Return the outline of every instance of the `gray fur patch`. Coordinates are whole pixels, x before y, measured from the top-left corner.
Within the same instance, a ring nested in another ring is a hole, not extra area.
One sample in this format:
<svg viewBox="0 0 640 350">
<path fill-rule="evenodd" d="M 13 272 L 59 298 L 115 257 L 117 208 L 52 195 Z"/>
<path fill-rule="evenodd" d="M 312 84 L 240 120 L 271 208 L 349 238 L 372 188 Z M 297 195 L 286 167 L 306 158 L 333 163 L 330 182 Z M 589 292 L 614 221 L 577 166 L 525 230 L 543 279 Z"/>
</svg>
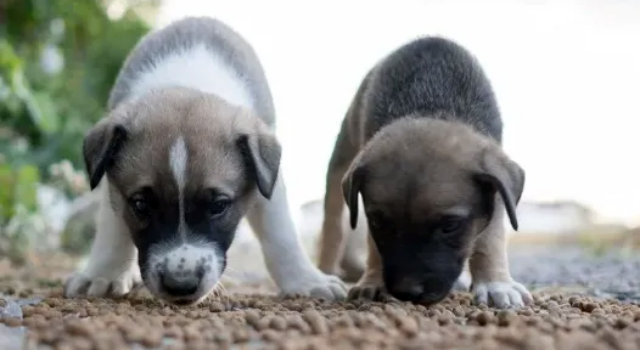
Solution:
<svg viewBox="0 0 640 350">
<path fill-rule="evenodd" d="M 362 106 L 358 109 L 366 118 L 355 118 L 364 121 L 364 139 L 368 139 L 382 127 L 399 118 L 408 117 L 421 117 L 454 120 L 470 125 L 479 132 L 501 143 L 502 137 L 502 122 L 497 101 L 490 82 L 477 59 L 465 48 L 451 40 L 440 37 L 425 37 L 413 41 L 404 45 L 389 55 L 371 70 L 362 84 L 354 102 L 354 106 Z"/>
</svg>

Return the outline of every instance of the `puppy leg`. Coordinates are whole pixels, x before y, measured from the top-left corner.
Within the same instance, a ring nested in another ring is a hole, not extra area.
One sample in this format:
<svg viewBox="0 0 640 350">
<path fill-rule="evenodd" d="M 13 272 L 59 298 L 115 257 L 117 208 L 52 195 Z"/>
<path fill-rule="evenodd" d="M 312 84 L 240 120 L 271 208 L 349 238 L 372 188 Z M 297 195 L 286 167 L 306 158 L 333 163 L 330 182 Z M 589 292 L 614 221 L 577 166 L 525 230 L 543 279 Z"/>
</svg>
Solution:
<svg viewBox="0 0 640 350">
<path fill-rule="evenodd" d="M 96 221 L 96 232 L 88 260 L 87 266 L 83 271 L 79 271 L 70 276 L 66 282 L 64 293 L 66 297 L 77 297 L 83 295 L 96 297 L 119 296 L 125 295 L 142 282 L 137 262 L 137 250 L 124 223 L 111 209 L 107 179 L 105 179 L 99 188 L 101 192 L 100 205 Z"/>
<path fill-rule="evenodd" d="M 471 284 L 471 277 L 469 269 L 469 261 L 465 262 L 464 268 L 461 274 L 456 281 L 453 287 L 453 291 L 456 291 L 465 292 L 469 291 Z"/>
<path fill-rule="evenodd" d="M 347 241 L 340 264 L 342 272 L 341 277 L 347 282 L 357 282 L 363 275 L 366 268 L 367 236 L 368 236 L 366 216 L 362 209 L 364 206 L 360 202 L 359 209 L 361 212 L 358 217 L 358 225 L 354 231 L 350 228 L 348 211 L 343 211 L 342 230 L 347 233 Z"/>
<path fill-rule="evenodd" d="M 351 300 L 358 299 L 365 300 L 380 301 L 385 302 L 393 299 L 386 290 L 384 284 L 381 258 L 373 240 L 369 234 L 368 237 L 368 254 L 366 270 L 361 278 L 355 286 L 351 288 L 348 294 L 348 299 Z"/>
<path fill-rule="evenodd" d="M 335 275 L 340 275 L 340 269 L 339 264 L 346 246 L 346 231 L 342 224 L 342 220 L 345 206 L 341 186 L 341 180 L 346 170 L 344 166 L 338 169 L 331 168 L 330 164 L 324 202 L 324 214 L 320 238 L 319 269 L 326 274 Z"/>
<path fill-rule="evenodd" d="M 476 303 L 482 303 L 500 308 L 518 308 L 531 303 L 533 299 L 527 288 L 512 279 L 509 269 L 508 262 L 504 222 L 505 209 L 502 200 L 497 200 L 493 217 L 491 222 L 476 241 L 469 265 L 472 277 L 472 292 L 475 296 Z"/>
<path fill-rule="evenodd" d="M 356 155 L 357 150 L 349 139 L 348 129 L 351 112 L 350 110 L 342 124 L 340 132 L 337 137 L 332 155 L 328 165 L 324 202 L 324 215 L 320 237 L 319 268 L 325 273 L 335 275 L 341 275 L 340 266 L 348 242 L 346 235 L 352 232 L 349 223 L 349 216 L 345 216 L 345 201 L 342 189 L 342 179 Z M 353 267 L 357 270 L 357 266 L 347 266 L 347 268 Z M 351 265 L 348 261 L 347 265 Z"/>
<path fill-rule="evenodd" d="M 313 264 L 301 245 L 291 217 L 284 180 L 279 176 L 270 201 L 261 197 L 255 207 L 250 210 L 247 216 L 248 222 L 260 241 L 268 271 L 281 292 L 286 295 L 298 294 L 331 300 L 340 300 L 346 298 L 346 285 L 337 277 L 324 274 Z"/>
</svg>

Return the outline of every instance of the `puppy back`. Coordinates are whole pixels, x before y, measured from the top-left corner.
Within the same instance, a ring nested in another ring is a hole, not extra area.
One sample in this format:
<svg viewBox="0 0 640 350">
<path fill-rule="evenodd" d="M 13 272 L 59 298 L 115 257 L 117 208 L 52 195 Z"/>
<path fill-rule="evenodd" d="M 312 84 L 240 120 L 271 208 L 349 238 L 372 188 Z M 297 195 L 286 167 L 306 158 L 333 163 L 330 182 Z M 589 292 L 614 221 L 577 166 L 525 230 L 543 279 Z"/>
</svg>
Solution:
<svg viewBox="0 0 640 350">
<path fill-rule="evenodd" d="M 176 85 L 193 88 L 219 94 L 223 98 L 230 102 L 248 107 L 256 111 L 268 125 L 275 125 L 275 115 L 271 92 L 262 66 L 254 50 L 244 38 L 220 20 L 204 17 L 187 17 L 158 30 L 147 33 L 132 50 L 124 63 L 112 89 L 107 108 L 111 110 L 124 101 L 144 93 L 151 88 L 158 88 Z"/>
<path fill-rule="evenodd" d="M 363 132 L 366 140 L 384 126 L 399 118 L 410 116 L 454 120 L 470 125 L 481 133 L 494 139 L 500 143 L 502 138 L 502 122 L 497 102 L 490 82 L 476 58 L 467 50 L 453 41 L 439 37 L 426 37 L 412 41 L 393 52 L 372 69 L 362 87 L 364 93 L 360 96 L 362 111 L 359 117 L 363 119 Z"/>
</svg>

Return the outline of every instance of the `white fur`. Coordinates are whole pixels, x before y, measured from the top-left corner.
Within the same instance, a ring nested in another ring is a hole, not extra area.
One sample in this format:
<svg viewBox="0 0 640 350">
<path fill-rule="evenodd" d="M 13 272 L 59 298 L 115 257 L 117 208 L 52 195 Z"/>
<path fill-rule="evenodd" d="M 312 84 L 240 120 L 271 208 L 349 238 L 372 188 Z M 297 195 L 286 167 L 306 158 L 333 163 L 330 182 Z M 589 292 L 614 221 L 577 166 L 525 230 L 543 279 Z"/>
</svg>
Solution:
<svg viewBox="0 0 640 350">
<path fill-rule="evenodd" d="M 477 304 L 486 304 L 500 309 L 513 308 L 520 308 L 532 302 L 533 299 L 529 291 L 520 283 L 513 281 L 506 282 L 480 282 L 474 285 L 472 292 L 475 296 L 475 300 Z"/>
<path fill-rule="evenodd" d="M 172 146 L 170 151 L 169 160 L 170 166 L 181 196 L 183 195 L 183 191 L 186 183 L 186 169 L 188 162 L 188 155 L 186 145 L 184 139 L 181 135 L 175 142 Z"/>
<path fill-rule="evenodd" d="M 108 179 L 103 178 L 98 189 L 101 193 L 99 207 L 96 220 L 96 234 L 93 242 L 87 267 L 82 271 L 71 276 L 66 285 L 66 296 L 77 297 L 87 288 L 87 295 L 99 297 L 107 295 L 121 296 L 129 292 L 133 287 L 141 282 L 140 271 L 137 262 L 138 252 L 132 240 L 126 225 L 120 217 L 115 214 L 111 206 L 108 185 Z"/>
<path fill-rule="evenodd" d="M 283 294 L 299 294 L 328 299 L 341 299 L 346 297 L 346 291 L 343 282 L 336 276 L 325 275 L 313 264 L 301 245 L 297 235 L 290 211 L 283 177 L 279 176 L 270 201 L 261 197 L 256 205 L 247 215 L 248 222 L 260 241 L 268 271 Z"/>
<path fill-rule="evenodd" d="M 473 287 L 472 290 L 476 303 L 489 305 L 500 309 L 511 308 L 520 308 L 533 302 L 533 298 L 525 286 L 513 280 L 508 269 L 508 262 L 506 250 L 506 242 L 500 242 L 501 246 L 496 249 L 495 242 L 492 242 L 487 239 L 481 240 L 477 240 L 475 248 L 477 252 L 489 252 L 495 255 L 494 259 L 483 261 L 482 269 L 473 269 L 473 259 L 469 262 L 470 266 Z M 496 208 L 500 209 L 494 211 L 494 216 L 482 235 L 492 235 L 499 237 L 504 235 L 504 219 L 506 212 L 499 196 L 496 196 Z M 499 271 L 503 273 L 496 276 L 489 273 Z M 476 259 L 486 259 L 486 255 L 483 257 L 481 253 Z M 499 258 L 498 254 L 503 255 Z"/>
<path fill-rule="evenodd" d="M 181 86 L 195 89 L 216 95 L 235 105 L 253 109 L 253 100 L 242 77 L 232 70 L 218 54 L 202 45 L 197 45 L 189 49 L 171 55 L 156 63 L 153 67 L 142 74 L 132 86 L 131 99 L 138 98 L 152 89 L 171 86 Z"/>
<path fill-rule="evenodd" d="M 150 252 L 150 257 L 148 263 L 149 274 L 147 286 L 152 293 L 159 295 L 166 299 L 170 300 L 172 298 L 164 292 L 161 285 L 159 277 L 160 272 L 171 276 L 177 280 L 186 281 L 190 279 L 199 279 L 196 275 L 196 271 L 200 268 L 206 268 L 204 275 L 199 282 L 199 286 L 193 297 L 192 302 L 197 302 L 203 299 L 211 292 L 218 282 L 222 273 L 222 269 L 223 259 L 216 246 L 204 240 L 192 239 L 188 243 L 173 242 L 173 244 L 165 243 L 155 247 Z"/>
<path fill-rule="evenodd" d="M 471 282 L 472 280 L 471 275 L 468 271 L 464 270 L 463 270 L 461 274 L 458 278 L 454 284 L 453 289 L 453 290 L 458 291 L 469 291 L 470 285 L 471 287 Z"/>
<path fill-rule="evenodd" d="M 260 197 L 259 202 L 248 214 L 248 221 L 260 241 L 269 273 L 282 293 L 308 295 L 332 300 L 346 298 L 346 287 L 338 277 L 325 275 L 314 265 L 300 243 L 292 219 L 283 180 L 279 177 L 271 201 Z M 159 62 L 140 76 L 133 86 L 130 98 L 138 98 L 151 89 L 176 85 L 188 87 L 215 94 L 233 104 L 253 110 L 254 104 L 242 76 L 233 71 L 217 54 L 203 46 L 196 47 L 174 54 Z M 83 287 L 90 283 L 97 296 L 107 296 L 109 283 L 124 286 L 117 291 L 127 293 L 135 281 L 141 280 L 136 259 L 131 256 L 137 253 L 127 229 L 110 207 L 108 198 L 104 195 L 102 200 L 104 208 L 101 212 L 93 248 L 89 260 L 89 269 L 75 275 L 68 281 L 67 295 L 80 295 Z M 188 234 L 183 226 L 183 241 L 152 251 L 154 263 L 168 258 L 168 267 L 183 258 L 191 264 L 200 257 L 214 253 L 214 261 L 220 262 L 220 255 L 214 247 L 209 247 L 187 240 Z M 178 186 L 183 186 L 188 180 L 186 170 L 188 162 L 188 151 L 183 139 L 179 138 L 170 151 L 170 165 Z M 201 291 L 214 287 L 220 276 L 221 265 L 217 264 L 203 279 Z M 157 271 L 153 271 L 148 282 L 150 288 L 158 292 Z M 98 281 L 108 287 L 97 289 L 93 287 Z M 132 271 L 137 270 L 137 275 L 129 271 L 123 275 L 117 274 L 121 270 Z M 184 219 L 181 206 L 181 224 Z M 180 247 L 188 247 L 184 253 Z M 168 268 L 169 273 L 174 270 Z"/>
<path fill-rule="evenodd" d="M 178 228 L 180 237 L 185 241 L 187 233 L 185 221 L 184 198 L 184 189 L 186 182 L 186 170 L 188 162 L 188 153 L 184 139 L 181 135 L 172 146 L 169 155 L 169 162 L 179 193 L 179 226 Z"/>
</svg>

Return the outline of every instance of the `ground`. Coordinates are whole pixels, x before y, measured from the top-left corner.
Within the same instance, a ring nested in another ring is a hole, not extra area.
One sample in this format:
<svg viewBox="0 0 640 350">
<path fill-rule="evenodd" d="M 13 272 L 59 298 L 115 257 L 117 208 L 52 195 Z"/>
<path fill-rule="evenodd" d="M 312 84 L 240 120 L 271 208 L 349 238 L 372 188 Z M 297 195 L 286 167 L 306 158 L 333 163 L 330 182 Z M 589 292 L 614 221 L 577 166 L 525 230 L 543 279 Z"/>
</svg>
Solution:
<svg viewBox="0 0 640 350">
<path fill-rule="evenodd" d="M 456 293 L 441 303 L 427 308 L 406 303 L 338 303 L 302 298 L 281 299 L 274 295 L 272 287 L 266 278 L 261 256 L 249 245 L 237 245 L 231 256 L 231 267 L 227 273 L 225 293 L 219 293 L 197 307 L 171 307 L 149 296 L 144 290 L 121 300 L 69 300 L 60 298 L 61 279 L 73 269 L 73 260 L 62 256 L 44 257 L 35 267 L 16 269 L 0 263 L 0 272 L 4 277 L 0 283 L 0 291 L 4 296 L 0 312 L 4 325 L 0 325 L 0 349 L 177 349 L 255 349 L 262 348 L 285 349 L 353 349 L 357 348 L 392 349 L 640 349 L 640 254 L 621 255 L 617 252 L 599 256 L 575 246 L 512 247 L 510 254 L 512 274 L 534 291 L 535 305 L 521 310 L 500 311 L 472 304 L 469 293 Z"/>
</svg>

